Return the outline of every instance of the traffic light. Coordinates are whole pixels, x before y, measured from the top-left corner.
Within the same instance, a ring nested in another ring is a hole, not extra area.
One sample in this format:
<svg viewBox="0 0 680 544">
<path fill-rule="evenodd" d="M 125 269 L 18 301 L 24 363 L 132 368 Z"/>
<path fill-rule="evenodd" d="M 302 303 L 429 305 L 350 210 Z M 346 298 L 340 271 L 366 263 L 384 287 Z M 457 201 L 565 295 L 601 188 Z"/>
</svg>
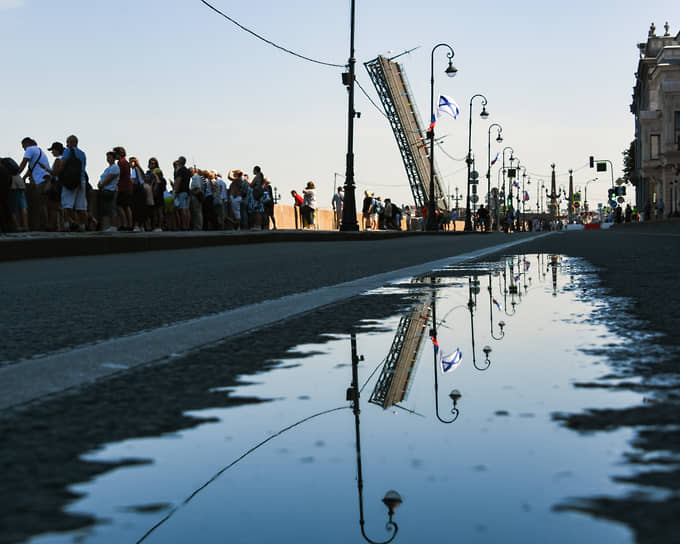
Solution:
<svg viewBox="0 0 680 544">
<path fill-rule="evenodd" d="M 512 197 L 510 196 L 508 196 L 507 201 L 508 206 L 511 206 L 512 204 Z"/>
<path fill-rule="evenodd" d="M 609 189 L 608 190 L 608 199 L 609 201 L 614 200 L 614 190 L 615 189 L 611 188 Z"/>
<path fill-rule="evenodd" d="M 589 164 L 590 168 L 593 168 L 594 166 L 594 156 L 590 156 L 589 159 Z"/>
</svg>

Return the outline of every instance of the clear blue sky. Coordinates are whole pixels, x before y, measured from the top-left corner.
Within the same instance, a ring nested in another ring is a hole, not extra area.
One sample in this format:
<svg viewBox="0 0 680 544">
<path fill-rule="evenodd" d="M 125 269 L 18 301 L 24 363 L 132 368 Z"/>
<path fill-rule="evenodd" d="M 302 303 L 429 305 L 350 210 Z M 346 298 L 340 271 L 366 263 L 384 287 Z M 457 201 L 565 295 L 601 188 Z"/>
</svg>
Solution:
<svg viewBox="0 0 680 544">
<path fill-rule="evenodd" d="M 173 160 L 181 153 L 201 167 L 226 172 L 234 167 L 249 171 L 257 163 L 282 194 L 303 187 L 308 180 L 316 181 L 321 205 L 329 206 L 335 179 L 345 172 L 347 97 L 339 75 L 343 70 L 305 62 L 261 42 L 205 7 L 199 0 L 68 0 L 0 0 L 1 46 L 5 77 L 2 86 L 3 115 L 0 155 L 21 156 L 20 140 L 26 135 L 35 138 L 43 149 L 75 132 L 88 156 L 89 175 L 96 179 L 105 168 L 105 151 L 118 144 L 143 161 L 157 155 L 166 174 Z M 443 73 L 447 58 L 440 48 L 435 59 L 437 91 L 455 98 L 462 110 L 458 120 L 444 119 L 437 125 L 445 153 L 459 160 L 466 154 L 469 98 L 477 92 L 488 97 L 489 120 L 479 118 L 479 101 L 474 104 L 472 141 L 481 176 L 486 172 L 488 126 L 495 121 L 503 126 L 504 146 L 511 146 L 532 177 L 531 204 L 535 205 L 536 179 L 549 181 L 550 163 L 557 164 L 558 183 L 566 185 L 568 168 L 574 169 L 576 187 L 599 175 L 585 166 L 590 155 L 613 161 L 617 178 L 621 173 L 621 154 L 634 137 L 634 124 L 629 109 L 638 57 L 636 44 L 645 40 L 652 20 L 661 35 L 667 19 L 674 35 L 680 30 L 680 11 L 675 0 L 552 3 L 543 1 L 483 2 L 357 0 L 357 79 L 377 103 L 377 97 L 362 63 L 382 54 L 420 48 L 401 58 L 423 120 L 429 116 L 430 51 L 442 41 L 454 47 L 458 76 L 450 80 Z M 216 7 L 263 36 L 303 55 L 336 64 L 346 64 L 349 51 L 349 1 L 314 0 L 237 2 L 210 0 Z M 357 89 L 356 107 L 363 115 L 355 123 L 356 178 L 359 192 L 367 188 L 401 203 L 413 202 L 403 166 L 388 122 Z M 465 162 L 450 159 L 440 152 L 435 156 L 445 185 L 465 189 Z M 588 185 L 590 203 L 605 199 L 610 176 L 599 173 L 600 181 Z"/>
</svg>

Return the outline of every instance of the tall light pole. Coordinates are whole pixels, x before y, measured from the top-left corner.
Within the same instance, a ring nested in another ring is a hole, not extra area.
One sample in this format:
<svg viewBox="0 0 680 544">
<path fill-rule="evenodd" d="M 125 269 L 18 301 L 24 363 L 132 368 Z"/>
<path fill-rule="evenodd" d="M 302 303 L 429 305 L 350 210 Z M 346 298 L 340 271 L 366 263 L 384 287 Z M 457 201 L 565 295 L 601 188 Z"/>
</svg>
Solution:
<svg viewBox="0 0 680 544">
<path fill-rule="evenodd" d="M 448 63 L 445 73 L 450 77 L 455 77 L 457 70 L 452 63 L 452 59 L 455 54 L 453 49 L 449 44 L 441 43 L 433 47 L 431 54 L 431 76 L 430 85 L 431 89 L 430 111 L 431 125 L 427 135 L 430 141 L 430 175 L 429 186 L 428 209 L 428 215 L 426 229 L 429 231 L 438 230 L 438 223 L 436 215 L 435 187 L 434 180 L 434 124 L 435 120 L 434 107 L 434 54 L 436 49 L 440 47 L 445 47 L 449 49 L 447 53 Z"/>
<path fill-rule="evenodd" d="M 511 146 L 506 146 L 502 151 L 502 162 L 503 182 L 501 194 L 502 194 L 503 204 L 504 208 L 507 207 L 506 192 L 506 173 L 505 158 L 505 154 L 506 150 L 510 150 L 510 159 L 513 159 L 514 150 Z"/>
<path fill-rule="evenodd" d="M 472 107 L 474 99 L 478 97 L 482 99 L 482 105 L 483 109 L 480 115 L 483 119 L 489 118 L 489 114 L 486 109 L 487 101 L 486 97 L 481 94 L 476 94 L 471 97 L 469 104 L 469 117 L 468 146 L 468 153 L 466 158 L 467 168 L 467 191 L 466 208 L 465 231 L 472 231 L 472 224 L 470 210 L 470 178 L 472 162 L 471 141 L 472 115 Z"/>
<path fill-rule="evenodd" d="M 584 188 L 584 208 L 586 212 L 588 208 L 587 190 L 587 187 L 590 183 L 598 180 L 598 176 L 586 182 Z"/>
<path fill-rule="evenodd" d="M 348 63 L 348 71 L 342 74 L 343 83 L 348 89 L 348 141 L 346 158 L 345 189 L 345 193 L 343 205 L 342 223 L 340 229 L 342 231 L 359 231 L 359 226 L 357 220 L 355 195 L 353 142 L 354 138 L 354 119 L 356 115 L 354 108 L 355 65 L 356 61 L 354 47 L 355 25 L 355 0 L 351 0 L 351 21 L 350 44 L 350 53 Z"/>
<path fill-rule="evenodd" d="M 503 141 L 502 134 L 502 127 L 498 123 L 494 123 L 489 126 L 488 133 L 488 152 L 487 189 L 487 200 L 489 207 L 491 203 L 490 183 L 491 171 L 491 151 L 490 147 L 491 133 L 492 128 L 497 128 L 497 136 L 496 140 L 499 144 Z M 498 204 L 496 201 L 494 209 L 494 215 L 496 227 L 496 230 L 498 230 Z"/>
</svg>

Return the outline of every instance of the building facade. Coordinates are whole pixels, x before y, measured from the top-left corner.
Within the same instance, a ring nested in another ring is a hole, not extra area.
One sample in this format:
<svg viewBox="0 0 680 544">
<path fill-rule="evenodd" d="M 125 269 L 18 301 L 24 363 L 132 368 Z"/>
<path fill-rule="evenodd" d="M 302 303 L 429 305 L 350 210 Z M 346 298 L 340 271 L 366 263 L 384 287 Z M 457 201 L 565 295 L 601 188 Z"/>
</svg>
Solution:
<svg viewBox="0 0 680 544">
<path fill-rule="evenodd" d="M 653 218 L 656 210 L 664 216 L 680 215 L 680 33 L 672 37 L 666 21 L 664 36 L 657 36 L 655 25 L 651 25 L 646 43 L 637 44 L 640 54 L 631 110 L 635 117 L 635 169 L 633 181 L 636 187 L 636 199 L 640 211 L 647 210 Z"/>
</svg>

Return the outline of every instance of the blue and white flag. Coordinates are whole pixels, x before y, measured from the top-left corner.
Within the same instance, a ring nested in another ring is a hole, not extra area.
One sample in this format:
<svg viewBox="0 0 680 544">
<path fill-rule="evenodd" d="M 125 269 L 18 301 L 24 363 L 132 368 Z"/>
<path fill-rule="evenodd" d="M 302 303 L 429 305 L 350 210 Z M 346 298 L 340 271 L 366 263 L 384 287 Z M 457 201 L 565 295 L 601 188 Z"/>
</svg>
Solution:
<svg viewBox="0 0 680 544">
<path fill-rule="evenodd" d="M 436 359 L 444 373 L 450 372 L 459 366 L 462 360 L 462 353 L 459 348 L 453 353 L 444 357 L 437 341 L 433 335 L 431 338 L 434 346 Z"/>
<path fill-rule="evenodd" d="M 499 157 L 499 153 L 496 153 L 496 155 L 494 159 L 492 160 L 490 164 L 493 166 L 497 161 Z"/>
<path fill-rule="evenodd" d="M 498 311 L 502 311 L 502 307 L 500 303 L 497 299 L 493 298 L 492 300 L 494 305 L 497 307 Z"/>
<path fill-rule="evenodd" d="M 452 116 L 455 120 L 461 111 L 455 101 L 451 98 L 444 95 L 439 96 L 438 104 L 436 109 L 436 113 L 437 117 L 443 113 Z"/>
<path fill-rule="evenodd" d="M 458 347 L 455 352 L 441 359 L 441 364 L 442 372 L 445 373 L 449 372 L 453 370 L 459 366 L 462 360 L 462 353 Z"/>
</svg>

